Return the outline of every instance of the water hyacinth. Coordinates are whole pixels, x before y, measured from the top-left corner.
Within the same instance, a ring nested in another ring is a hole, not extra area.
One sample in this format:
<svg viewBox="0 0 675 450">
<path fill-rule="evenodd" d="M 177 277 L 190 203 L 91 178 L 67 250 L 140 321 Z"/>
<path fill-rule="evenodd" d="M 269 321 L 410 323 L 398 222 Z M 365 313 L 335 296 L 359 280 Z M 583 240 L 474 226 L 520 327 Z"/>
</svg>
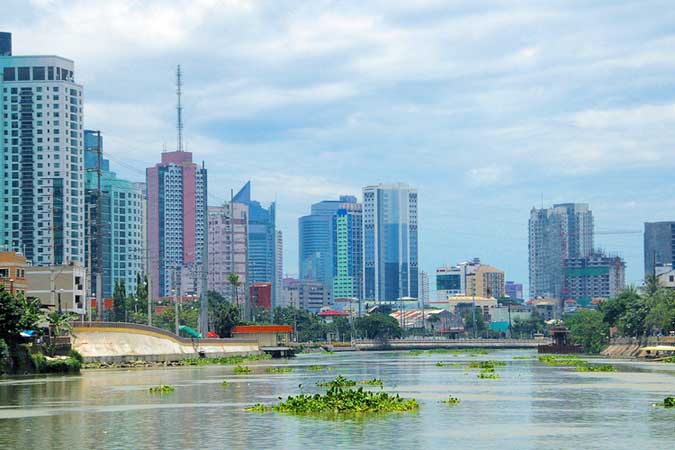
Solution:
<svg viewBox="0 0 675 450">
<path fill-rule="evenodd" d="M 290 373 L 294 371 L 295 370 L 291 367 L 270 367 L 265 370 L 265 373 L 271 374 L 286 373 Z"/>
<path fill-rule="evenodd" d="M 154 393 L 167 394 L 175 391 L 175 388 L 172 386 L 163 384 L 161 385 L 149 388 L 149 393 Z"/>
<path fill-rule="evenodd" d="M 382 389 L 384 387 L 382 379 L 374 378 L 373 379 L 360 381 L 359 384 L 373 386 L 378 386 Z"/>
<path fill-rule="evenodd" d="M 350 387 L 356 386 L 356 381 L 347 378 L 339 374 L 334 380 L 323 382 L 317 382 L 316 385 L 320 387 L 326 387 L 330 388 L 337 387 L 341 388 Z"/>
<path fill-rule="evenodd" d="M 336 416 L 391 413 L 396 412 L 407 412 L 417 410 L 420 404 L 414 399 L 402 399 L 398 394 L 394 395 L 384 392 L 367 391 L 360 387 L 356 389 L 348 389 L 357 382 L 338 375 L 337 379 L 321 384 L 328 387 L 326 394 L 300 394 L 296 396 L 288 396 L 286 400 L 271 406 L 257 404 L 245 409 L 246 411 L 257 412 L 272 411 L 299 415 Z"/>
<path fill-rule="evenodd" d="M 456 405 L 460 403 L 460 399 L 451 395 L 450 395 L 447 400 L 443 400 L 442 403 L 444 403 L 450 406 L 452 406 Z"/>
<path fill-rule="evenodd" d="M 237 365 L 234 369 L 234 374 L 249 374 L 253 372 L 253 370 L 247 366 Z"/>
<path fill-rule="evenodd" d="M 576 372 L 616 372 L 616 368 L 614 366 L 606 364 L 599 365 L 580 365 L 576 367 Z"/>
</svg>

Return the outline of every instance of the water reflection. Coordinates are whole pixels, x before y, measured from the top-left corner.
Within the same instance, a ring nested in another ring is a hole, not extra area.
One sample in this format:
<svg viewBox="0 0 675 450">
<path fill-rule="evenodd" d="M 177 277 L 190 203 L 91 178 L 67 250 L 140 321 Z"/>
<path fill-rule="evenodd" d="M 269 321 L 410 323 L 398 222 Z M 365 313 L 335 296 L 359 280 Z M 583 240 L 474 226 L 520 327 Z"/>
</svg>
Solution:
<svg viewBox="0 0 675 450">
<path fill-rule="evenodd" d="M 227 366 L 89 371 L 78 377 L 52 377 L 5 379 L 0 382 L 0 448 L 128 449 L 251 448 L 409 448 L 430 449 L 451 447 L 517 449 L 570 448 L 665 448 L 662 442 L 673 442 L 675 411 L 650 406 L 675 392 L 675 368 L 654 363 L 617 362 L 618 373 L 576 373 L 573 368 L 550 367 L 535 360 L 513 360 L 529 353 L 520 351 L 504 351 L 483 355 L 454 354 L 360 353 L 328 356 L 310 355 L 277 363 L 295 367 L 293 373 L 265 374 L 263 370 L 277 362 L 263 361 L 249 364 L 255 371 L 253 375 L 237 376 Z M 357 379 L 382 378 L 387 389 L 419 400 L 421 407 L 419 413 L 381 416 L 373 420 L 360 419 L 332 421 L 268 413 L 258 414 L 244 412 L 243 407 L 258 402 L 269 402 L 298 392 L 300 383 L 304 392 L 316 392 L 315 382 L 332 378 L 339 374 Z M 500 380 L 481 380 L 465 364 L 476 359 L 499 359 L 507 364 L 498 368 Z M 168 395 L 149 394 L 148 387 L 161 384 L 173 384 L 177 391 Z M 462 402 L 453 408 L 439 402 L 450 394 L 460 397 Z M 334 367 L 334 371 L 310 371 L 310 364 Z"/>
</svg>

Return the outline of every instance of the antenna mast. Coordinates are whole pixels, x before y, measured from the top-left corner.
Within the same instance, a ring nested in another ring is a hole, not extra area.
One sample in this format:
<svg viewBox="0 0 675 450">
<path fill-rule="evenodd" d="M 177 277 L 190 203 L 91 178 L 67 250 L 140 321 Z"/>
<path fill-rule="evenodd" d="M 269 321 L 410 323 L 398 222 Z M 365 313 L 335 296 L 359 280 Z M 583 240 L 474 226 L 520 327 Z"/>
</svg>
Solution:
<svg viewBox="0 0 675 450">
<path fill-rule="evenodd" d="M 182 82 L 181 78 L 182 74 L 180 65 L 178 65 L 176 72 L 176 82 L 177 88 L 176 92 L 177 96 L 177 151 L 182 152 L 183 150 L 183 131 L 182 108 L 181 98 L 182 90 L 181 92 Z"/>
</svg>

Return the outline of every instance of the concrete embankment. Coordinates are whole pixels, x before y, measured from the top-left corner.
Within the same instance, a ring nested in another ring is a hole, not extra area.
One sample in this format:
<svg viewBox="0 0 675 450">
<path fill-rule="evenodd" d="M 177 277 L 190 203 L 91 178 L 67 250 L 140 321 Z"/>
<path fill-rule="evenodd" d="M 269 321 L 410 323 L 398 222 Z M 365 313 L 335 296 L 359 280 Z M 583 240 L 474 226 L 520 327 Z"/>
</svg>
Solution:
<svg viewBox="0 0 675 450">
<path fill-rule="evenodd" d="M 675 337 L 652 337 L 639 339 L 622 337 L 618 338 L 613 338 L 608 346 L 602 351 L 602 355 L 617 358 L 633 358 L 644 357 L 646 353 L 643 348 L 647 347 L 670 346 L 675 345 Z"/>
<path fill-rule="evenodd" d="M 202 354 L 208 357 L 218 357 L 254 354 L 260 353 L 257 340 L 241 339 L 207 339 L 193 340 L 181 338 L 169 332 L 157 328 L 134 324 L 122 324 L 100 323 L 95 323 L 75 324 L 72 345 L 84 358 L 85 362 L 125 362 L 139 360 L 158 362 L 178 361 L 183 359 L 196 357 Z"/>
</svg>

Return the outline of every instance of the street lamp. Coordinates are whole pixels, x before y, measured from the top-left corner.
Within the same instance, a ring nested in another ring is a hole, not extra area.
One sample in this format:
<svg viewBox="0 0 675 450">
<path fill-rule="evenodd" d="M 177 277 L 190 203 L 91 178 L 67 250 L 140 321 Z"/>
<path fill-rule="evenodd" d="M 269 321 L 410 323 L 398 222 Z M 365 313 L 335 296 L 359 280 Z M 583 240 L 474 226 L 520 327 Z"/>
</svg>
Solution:
<svg viewBox="0 0 675 450">
<path fill-rule="evenodd" d="M 13 297 L 14 294 L 14 279 L 12 278 L 9 279 L 10 287 L 10 292 Z"/>
</svg>

